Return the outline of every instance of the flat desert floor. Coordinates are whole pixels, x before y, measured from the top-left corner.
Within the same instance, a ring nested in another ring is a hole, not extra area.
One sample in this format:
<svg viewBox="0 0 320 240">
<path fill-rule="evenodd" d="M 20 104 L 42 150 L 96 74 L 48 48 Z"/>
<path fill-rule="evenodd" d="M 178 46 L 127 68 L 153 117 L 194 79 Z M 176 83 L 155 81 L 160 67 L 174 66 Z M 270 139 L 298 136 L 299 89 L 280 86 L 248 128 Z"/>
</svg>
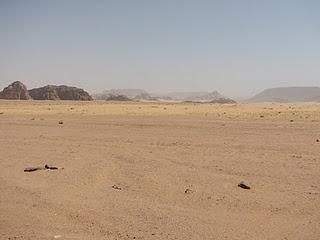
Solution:
<svg viewBox="0 0 320 240">
<path fill-rule="evenodd" d="M 100 102 L 0 101 L 0 239 L 94 239 L 185 239 L 302 240 L 320 240 L 320 105 L 278 104 L 247 104 L 229 105 L 173 103 L 134 103 Z M 42 166 L 46 164 L 59 167 L 59 170 L 43 170 L 32 172 L 24 172 L 25 167 Z M 237 186 L 242 181 L 249 185 L 250 191 Z"/>
</svg>

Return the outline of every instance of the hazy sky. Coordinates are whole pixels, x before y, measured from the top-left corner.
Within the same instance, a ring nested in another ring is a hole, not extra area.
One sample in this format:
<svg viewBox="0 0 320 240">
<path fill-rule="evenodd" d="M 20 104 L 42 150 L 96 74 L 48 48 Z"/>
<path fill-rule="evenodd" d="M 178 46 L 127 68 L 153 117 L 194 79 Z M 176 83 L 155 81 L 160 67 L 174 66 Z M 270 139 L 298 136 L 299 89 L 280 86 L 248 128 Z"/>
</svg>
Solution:
<svg viewBox="0 0 320 240">
<path fill-rule="evenodd" d="M 79 86 L 91 92 L 114 88 L 143 88 L 152 92 L 217 90 L 223 94 L 233 96 L 250 95 L 268 87 L 302 85 L 320 86 L 320 1 L 302 0 L 298 1 L 292 0 L 254 0 L 250 1 L 242 0 L 143 0 L 86 1 L 76 0 L 0 0 L 0 89 L 15 80 L 22 80 L 29 88 L 49 84 L 63 84 Z"/>
</svg>

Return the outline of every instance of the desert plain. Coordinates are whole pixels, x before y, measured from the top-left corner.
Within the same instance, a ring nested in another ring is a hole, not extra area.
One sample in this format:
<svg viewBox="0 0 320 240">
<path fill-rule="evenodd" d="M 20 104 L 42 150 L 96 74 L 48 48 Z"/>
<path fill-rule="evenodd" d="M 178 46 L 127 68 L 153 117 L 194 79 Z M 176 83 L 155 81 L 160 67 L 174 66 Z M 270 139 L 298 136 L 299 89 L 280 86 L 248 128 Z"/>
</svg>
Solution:
<svg viewBox="0 0 320 240">
<path fill-rule="evenodd" d="M 4 101 L 0 102 L 0 239 L 106 239 L 200 239 L 230 239 L 257 240 L 261 239 L 298 240 L 319 240 L 320 234 L 320 104 L 234 104 L 228 105 L 208 104 L 143 102 L 111 102 L 99 101 L 83 102 L 61 101 Z M 58 167 L 58 170 L 43 170 L 31 172 L 24 172 L 25 167 L 42 166 L 46 164 Z M 248 190 L 237 186 L 242 181 L 252 188 Z"/>
</svg>

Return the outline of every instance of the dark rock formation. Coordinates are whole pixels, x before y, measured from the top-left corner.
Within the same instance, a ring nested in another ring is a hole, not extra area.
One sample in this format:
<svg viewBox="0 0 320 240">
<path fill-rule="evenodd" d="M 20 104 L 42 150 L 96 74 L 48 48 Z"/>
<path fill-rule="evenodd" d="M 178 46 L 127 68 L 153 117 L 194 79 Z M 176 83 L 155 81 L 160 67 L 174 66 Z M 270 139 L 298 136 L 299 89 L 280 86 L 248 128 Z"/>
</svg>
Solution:
<svg viewBox="0 0 320 240">
<path fill-rule="evenodd" d="M 19 81 L 15 81 L 7 87 L 2 90 L 4 91 L 0 92 L 0 99 L 19 100 L 27 100 L 31 99 L 31 98 L 25 85 Z"/>
<path fill-rule="evenodd" d="M 29 91 L 30 96 L 35 100 L 75 100 L 88 101 L 92 100 L 92 98 L 87 92 L 82 89 L 74 87 L 66 86 L 59 86 L 49 85 L 47 86 L 30 90 Z"/>
</svg>

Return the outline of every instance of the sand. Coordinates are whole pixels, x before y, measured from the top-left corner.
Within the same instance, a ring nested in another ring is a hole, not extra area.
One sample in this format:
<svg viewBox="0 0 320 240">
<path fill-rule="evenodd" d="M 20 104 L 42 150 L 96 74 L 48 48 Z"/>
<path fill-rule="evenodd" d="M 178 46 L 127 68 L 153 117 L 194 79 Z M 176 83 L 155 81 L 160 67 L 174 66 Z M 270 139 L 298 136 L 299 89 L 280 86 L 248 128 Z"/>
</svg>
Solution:
<svg viewBox="0 0 320 240">
<path fill-rule="evenodd" d="M 0 239 L 200 239 L 261 239 L 320 240 L 320 141 L 320 105 L 278 104 L 242 104 L 238 105 L 100 102 L 0 101 Z M 24 172 L 25 167 L 42 166 L 46 164 L 56 166 L 61 169 Z M 236 186 L 242 181 L 249 185 L 250 191 Z"/>
</svg>

